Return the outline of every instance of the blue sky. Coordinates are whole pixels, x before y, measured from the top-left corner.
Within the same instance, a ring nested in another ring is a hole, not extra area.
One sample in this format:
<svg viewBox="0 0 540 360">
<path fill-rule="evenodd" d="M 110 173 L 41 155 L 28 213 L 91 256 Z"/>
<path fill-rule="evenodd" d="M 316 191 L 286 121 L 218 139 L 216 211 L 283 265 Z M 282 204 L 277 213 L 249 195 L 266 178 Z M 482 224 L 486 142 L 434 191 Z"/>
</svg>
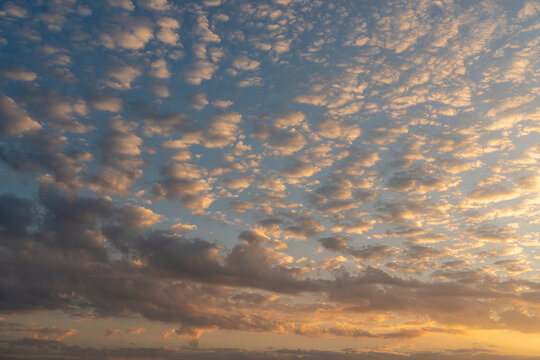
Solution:
<svg viewBox="0 0 540 360">
<path fill-rule="evenodd" d="M 532 356 L 540 353 L 536 339 L 540 326 L 539 176 L 539 3 L 535 1 L 330 1 L 280 0 L 255 2 L 234 0 L 179 1 L 166 0 L 0 1 L 0 178 L 1 334 L 3 351 L 14 356 L 32 356 L 28 343 L 42 353 L 54 343 L 60 357 L 125 356 L 171 358 L 186 351 L 195 359 L 241 356 L 341 357 L 375 351 L 389 358 L 420 358 L 426 350 L 433 356 Z"/>
</svg>

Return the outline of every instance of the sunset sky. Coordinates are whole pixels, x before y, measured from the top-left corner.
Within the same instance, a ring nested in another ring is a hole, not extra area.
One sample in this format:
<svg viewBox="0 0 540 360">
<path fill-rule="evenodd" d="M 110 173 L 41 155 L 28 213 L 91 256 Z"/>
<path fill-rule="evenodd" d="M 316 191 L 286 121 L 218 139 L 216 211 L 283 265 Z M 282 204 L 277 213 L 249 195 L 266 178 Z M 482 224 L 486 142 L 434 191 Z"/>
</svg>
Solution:
<svg viewBox="0 0 540 360">
<path fill-rule="evenodd" d="M 24 0 L 0 2 L 0 359 L 64 359 L 339 360 L 540 359 L 540 2 L 535 0 L 288 0 L 258 1 L 236 0 Z"/>
</svg>

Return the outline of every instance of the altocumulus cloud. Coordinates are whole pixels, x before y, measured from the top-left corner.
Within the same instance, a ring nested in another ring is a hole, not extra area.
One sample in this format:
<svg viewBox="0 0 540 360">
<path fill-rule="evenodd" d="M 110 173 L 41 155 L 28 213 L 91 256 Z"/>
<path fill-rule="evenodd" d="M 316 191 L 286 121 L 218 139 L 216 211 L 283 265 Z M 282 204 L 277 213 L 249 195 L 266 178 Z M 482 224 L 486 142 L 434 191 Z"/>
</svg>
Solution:
<svg viewBox="0 0 540 360">
<path fill-rule="evenodd" d="M 9 357 L 103 358 L 282 359 L 514 359 L 539 353 L 540 310 L 539 191 L 538 29 L 540 9 L 534 1 L 480 1 L 470 4 L 442 1 L 379 2 L 240 1 L 105 0 L 93 3 L 58 0 L 34 3 L 12 0 L 0 4 L 0 123 L 0 325 L 2 353 Z M 103 334 L 91 348 L 86 341 L 93 331 Z"/>
</svg>

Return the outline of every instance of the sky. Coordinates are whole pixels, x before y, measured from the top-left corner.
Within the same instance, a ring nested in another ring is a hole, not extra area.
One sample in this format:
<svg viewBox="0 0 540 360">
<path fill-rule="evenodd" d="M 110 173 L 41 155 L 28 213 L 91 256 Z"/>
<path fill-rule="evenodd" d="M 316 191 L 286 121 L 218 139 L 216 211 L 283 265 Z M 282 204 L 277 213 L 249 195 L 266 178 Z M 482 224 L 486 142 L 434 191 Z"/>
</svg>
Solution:
<svg viewBox="0 0 540 360">
<path fill-rule="evenodd" d="M 197 0 L 22 0 L 0 2 L 0 330 L 0 358 L 101 359 L 194 359 L 479 360 L 540 359 L 540 336 L 540 2 L 533 0 L 356 0 Z"/>
</svg>

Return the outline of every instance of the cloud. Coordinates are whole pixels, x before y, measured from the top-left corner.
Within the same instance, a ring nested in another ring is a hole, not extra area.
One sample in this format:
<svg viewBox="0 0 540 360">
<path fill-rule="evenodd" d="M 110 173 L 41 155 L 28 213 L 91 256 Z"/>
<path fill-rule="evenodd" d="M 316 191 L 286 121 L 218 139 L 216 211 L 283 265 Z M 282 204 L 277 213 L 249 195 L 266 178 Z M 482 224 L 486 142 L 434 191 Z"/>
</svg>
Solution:
<svg viewBox="0 0 540 360">
<path fill-rule="evenodd" d="M 235 141 L 238 133 L 239 127 L 238 127 L 241 121 L 241 115 L 235 112 L 229 111 L 220 111 L 215 113 L 210 122 L 207 130 L 204 135 L 204 143 L 207 148 L 220 148 L 229 145 Z"/>
<path fill-rule="evenodd" d="M 196 21 L 196 25 L 194 30 L 196 34 L 202 42 L 209 43 L 215 42 L 219 43 L 221 40 L 219 36 L 213 32 L 210 28 L 210 24 L 205 14 L 201 12 L 198 15 Z"/>
<path fill-rule="evenodd" d="M 287 166 L 282 173 L 287 179 L 297 179 L 310 177 L 321 170 L 321 169 L 315 166 L 302 162 L 295 162 Z"/>
<path fill-rule="evenodd" d="M 133 134 L 136 127 L 136 125 L 123 120 L 120 116 L 116 116 L 109 119 L 109 127 L 111 131 L 104 144 L 104 150 L 107 156 L 111 156 L 112 154 L 134 156 L 141 154 L 140 147 L 142 143 L 142 139 Z M 106 160 L 110 162 L 110 159 Z"/>
<path fill-rule="evenodd" d="M 327 238 L 322 238 L 318 240 L 323 246 L 326 249 L 337 251 L 344 249 L 347 245 L 350 240 L 350 239 L 343 237 L 325 237 Z"/>
<path fill-rule="evenodd" d="M 518 18 L 521 20 L 525 20 L 532 16 L 534 16 L 539 10 L 540 12 L 540 8 L 537 3 L 532 2 L 528 1 L 530 2 L 526 2 L 522 9 L 518 12 Z"/>
<path fill-rule="evenodd" d="M 130 50 L 139 50 L 145 47 L 147 42 L 154 37 L 154 30 L 152 25 L 144 19 L 124 17 L 120 17 L 122 23 L 107 25 L 100 33 L 99 38 L 103 46 L 108 49 L 113 49 L 118 47 Z"/>
<path fill-rule="evenodd" d="M 8 69 L 3 72 L 4 77 L 10 80 L 17 81 L 33 81 L 37 78 L 37 74 L 31 71 L 21 68 L 10 68 L 12 69 Z"/>
<path fill-rule="evenodd" d="M 303 135 L 299 132 L 294 129 L 289 130 L 276 133 L 270 135 L 267 140 L 265 146 L 272 150 L 277 154 L 284 156 L 290 155 L 304 148 L 307 143 L 307 141 Z"/>
<path fill-rule="evenodd" d="M 26 335 L 38 340 L 45 341 L 61 341 L 66 338 L 74 335 L 78 333 L 78 330 L 74 329 L 61 329 L 54 326 L 44 327 L 33 324 L 21 324 L 13 322 L 8 322 L 3 319 L 0 322 L 0 331 L 4 332 L 7 331 L 14 333 Z"/>
<path fill-rule="evenodd" d="M 170 73 L 167 67 L 167 62 L 163 59 L 159 59 L 153 62 L 152 61 L 150 72 L 149 70 L 149 75 L 156 78 L 161 79 L 166 79 L 170 77 Z"/>
<path fill-rule="evenodd" d="M 365 232 L 370 230 L 373 226 L 373 221 L 366 220 L 360 219 L 350 223 L 341 223 L 334 226 L 332 230 L 336 232 L 344 232 L 350 234 L 352 233 L 357 234 L 361 234 Z"/>
<path fill-rule="evenodd" d="M 520 196 L 520 192 L 519 192 L 512 188 L 508 187 L 495 186 L 493 187 L 488 187 L 475 189 L 470 193 L 469 198 L 471 202 L 478 203 L 488 203 L 504 201 L 513 199 Z"/>
<path fill-rule="evenodd" d="M 158 198 L 166 198 L 170 200 L 180 199 L 185 207 L 194 211 L 201 211 L 209 207 L 212 203 L 214 199 L 210 193 L 211 187 L 209 183 L 200 177 L 206 174 L 206 170 L 198 166 L 188 163 L 183 162 L 179 163 L 164 164 L 162 171 L 163 178 L 160 182 L 156 183 L 153 189 L 154 196 Z"/>
<path fill-rule="evenodd" d="M 239 213 L 240 214 L 245 213 L 245 212 L 254 208 L 253 204 L 249 202 L 245 201 L 241 201 L 235 200 L 236 201 L 231 201 L 229 206 L 229 210 L 235 213 Z"/>
<path fill-rule="evenodd" d="M 130 106 L 133 116 L 140 119 L 144 125 L 144 134 L 147 136 L 173 136 L 179 134 L 180 131 L 187 132 L 190 130 L 194 130 L 195 126 L 187 114 L 174 111 L 162 111 L 159 109 L 148 103 L 142 102 L 131 103 Z M 180 141 L 175 146 L 174 140 L 171 140 L 168 147 L 174 148 L 180 146 Z M 183 141 L 181 147 L 184 147 L 192 142 L 187 141 Z"/>
<path fill-rule="evenodd" d="M 256 86 L 261 86 L 262 84 L 262 78 L 255 76 L 251 76 L 253 77 L 247 77 L 237 82 L 236 85 L 241 88 Z"/>
<path fill-rule="evenodd" d="M 170 227 L 170 230 L 176 232 L 186 233 L 190 233 L 198 228 L 196 225 L 188 224 L 177 223 Z"/>
<path fill-rule="evenodd" d="M 294 237 L 306 238 L 306 239 L 318 233 L 319 233 L 325 229 L 324 227 L 317 219 L 308 217 L 302 217 L 297 220 L 297 224 L 290 226 L 285 229 L 288 233 Z"/>
<path fill-rule="evenodd" d="M 250 186 L 250 185 L 255 179 L 256 178 L 252 175 L 247 175 L 243 176 L 237 176 L 223 179 L 222 182 L 225 186 L 231 189 L 244 189 Z"/>
<path fill-rule="evenodd" d="M 140 7 L 141 6 L 150 10 L 159 11 L 164 11 L 170 9 L 171 5 L 169 4 L 167 0 L 147 0 L 143 1 L 139 1 L 138 3 Z"/>
<path fill-rule="evenodd" d="M 237 69 L 242 70 L 253 70 L 257 69 L 260 65 L 260 62 L 257 61 L 249 58 L 246 56 L 241 56 L 236 58 L 235 58 L 233 62 L 233 66 Z"/>
<path fill-rule="evenodd" d="M 353 195 L 352 190 L 353 184 L 349 181 L 345 179 L 339 178 L 335 178 L 330 180 L 329 183 L 317 188 L 316 193 L 321 195 L 329 199 L 334 200 L 344 200 L 351 199 Z"/>
<path fill-rule="evenodd" d="M 92 98 L 92 104 L 97 110 L 111 112 L 121 112 L 124 103 L 122 98 L 114 96 L 97 95 Z"/>
<path fill-rule="evenodd" d="M 379 261 L 387 258 L 397 253 L 396 249 L 389 247 L 385 245 L 369 245 L 358 248 L 351 247 L 347 247 L 343 249 L 338 249 L 330 248 L 323 243 L 323 246 L 331 250 L 341 250 L 345 253 L 352 256 L 356 259 L 366 261 Z"/>
<path fill-rule="evenodd" d="M 209 104 L 205 93 L 192 93 L 188 95 L 188 100 L 191 106 L 196 109 L 200 110 L 204 108 L 205 106 Z"/>
<path fill-rule="evenodd" d="M 112 78 L 112 80 L 106 79 L 105 83 L 110 87 L 118 89 L 131 89 L 131 84 L 135 79 L 141 75 L 141 71 L 138 68 L 124 64 L 121 60 L 116 59 L 112 59 L 107 65 L 108 69 L 107 74 L 108 78 Z"/>
<path fill-rule="evenodd" d="M 200 85 L 203 80 L 208 80 L 212 79 L 213 75 L 217 70 L 217 66 L 213 63 L 209 61 L 200 59 L 194 62 L 186 72 L 185 74 L 187 82 L 194 85 Z"/>
<path fill-rule="evenodd" d="M 132 0 L 107 0 L 108 4 L 112 6 L 121 8 L 128 11 L 132 11 L 136 8 L 135 7 L 133 3 Z"/>
<path fill-rule="evenodd" d="M 0 116 L 1 120 L 0 125 L 0 131 L 3 135 L 14 136 L 19 135 L 25 132 L 35 130 L 42 128 L 40 124 L 27 115 L 26 111 L 19 106 L 13 99 L 0 93 Z"/>
<path fill-rule="evenodd" d="M 323 106 L 327 104 L 328 103 L 326 95 L 322 94 L 307 94 L 305 95 L 301 95 L 297 96 L 294 100 L 299 103 L 306 104 L 308 104 L 318 106 Z"/>
<path fill-rule="evenodd" d="M 91 154 L 82 150 L 74 149 L 68 152 L 66 149 L 68 142 L 66 137 L 60 137 L 42 132 L 27 132 L 18 144 L 8 143 L 3 144 L 0 148 L 0 160 L 19 173 L 28 173 L 36 175 L 41 174 L 41 179 L 46 182 L 53 180 L 60 186 L 73 189 L 81 185 L 78 175 L 83 168 L 83 164 L 92 158 Z"/>
<path fill-rule="evenodd" d="M 146 328 L 131 328 L 129 329 L 108 329 L 105 333 L 105 337 L 109 338 L 113 336 L 118 336 L 127 334 L 130 335 L 138 335 L 142 334 L 146 332 Z"/>
<path fill-rule="evenodd" d="M 160 30 L 157 34 L 157 38 L 164 43 L 170 45 L 177 45 L 179 40 L 179 34 L 174 31 L 180 28 L 178 21 L 172 18 L 168 17 L 163 17 L 156 22 L 160 26 Z"/>
<path fill-rule="evenodd" d="M 350 142 L 358 138 L 361 134 L 361 130 L 358 126 L 341 122 L 335 119 L 326 118 L 319 123 L 319 135 L 329 138 L 339 138 Z"/>
<path fill-rule="evenodd" d="M 107 193 L 127 194 L 132 183 L 142 175 L 142 169 L 143 162 L 140 157 L 141 151 L 142 139 L 134 134 L 136 127 L 134 123 L 127 122 L 119 116 L 115 116 L 108 119 L 107 128 L 104 132 L 100 141 L 101 150 L 97 155 L 97 159 L 103 167 L 86 173 L 85 179 L 92 190 Z"/>
<path fill-rule="evenodd" d="M 57 130 L 78 133 L 84 133 L 90 130 L 91 126 L 79 122 L 78 117 L 84 117 L 89 112 L 86 103 L 82 98 L 63 95 L 53 89 L 32 84 L 25 84 L 19 88 L 17 96 L 23 102 L 28 104 L 27 110 L 31 113 L 39 114 L 39 119 L 46 119 L 47 125 Z M 6 100 L 3 101 L 7 104 Z"/>
<path fill-rule="evenodd" d="M 28 14 L 26 9 L 10 1 L 9 1 L 5 3 L 4 4 L 2 8 L 2 12 L 0 12 L 0 16 L 5 16 L 7 15 L 11 17 L 20 18 L 26 18 Z"/>
<path fill-rule="evenodd" d="M 390 352 L 334 351 L 291 349 L 282 349 L 259 351 L 232 348 L 228 349 L 211 348 L 205 349 L 175 349 L 144 347 L 129 348 L 121 347 L 106 350 L 97 348 L 70 345 L 57 341 L 24 338 L 8 342 L 5 348 L 8 354 L 19 353 L 29 356 L 48 354 L 52 354 L 60 360 L 76 357 L 83 359 L 88 359 L 109 356 L 138 359 L 151 358 L 174 359 L 179 356 L 189 356 L 195 360 L 208 360 L 218 358 L 225 360 L 243 358 L 257 358 L 263 360 L 277 359 L 275 360 L 288 359 L 322 360 L 330 358 L 338 360 L 351 360 L 359 358 L 376 358 L 382 360 L 422 360 L 428 357 L 434 360 L 508 360 L 517 358 L 512 355 L 497 355 L 491 349 L 477 348 L 470 348 L 424 352 L 415 352 L 409 355 L 401 355 Z M 538 360 L 536 356 L 522 356 L 519 360 Z"/>
</svg>

